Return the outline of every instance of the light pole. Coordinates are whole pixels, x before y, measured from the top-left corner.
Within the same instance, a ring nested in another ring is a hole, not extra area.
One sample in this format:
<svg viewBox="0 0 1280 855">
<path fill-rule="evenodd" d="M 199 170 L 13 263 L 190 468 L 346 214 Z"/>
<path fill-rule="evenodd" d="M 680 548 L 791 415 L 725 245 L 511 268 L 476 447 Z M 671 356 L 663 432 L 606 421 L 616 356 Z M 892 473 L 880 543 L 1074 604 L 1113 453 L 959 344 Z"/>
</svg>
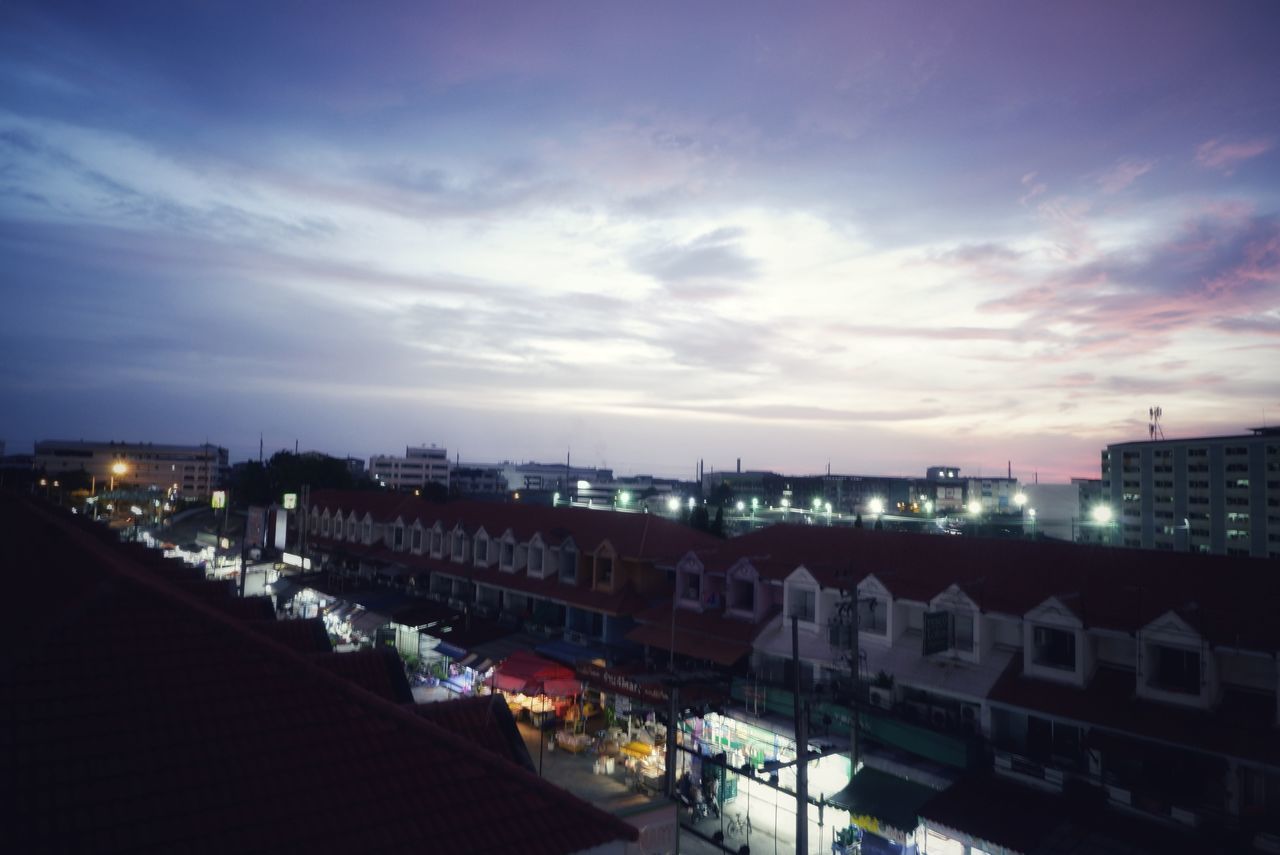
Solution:
<svg viewBox="0 0 1280 855">
<path fill-rule="evenodd" d="M 127 473 L 128 469 L 127 465 L 122 461 L 117 461 L 110 467 L 111 474 L 109 487 L 109 491 L 114 492 L 114 487 L 116 476 L 123 476 Z"/>
</svg>

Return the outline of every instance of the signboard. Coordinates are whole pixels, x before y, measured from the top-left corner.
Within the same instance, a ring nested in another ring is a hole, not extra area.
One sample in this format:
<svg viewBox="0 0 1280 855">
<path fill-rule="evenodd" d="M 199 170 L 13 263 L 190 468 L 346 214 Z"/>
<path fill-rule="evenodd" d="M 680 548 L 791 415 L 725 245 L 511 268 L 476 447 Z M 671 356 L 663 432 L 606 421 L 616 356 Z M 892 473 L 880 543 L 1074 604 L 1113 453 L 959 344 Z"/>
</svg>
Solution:
<svg viewBox="0 0 1280 855">
<path fill-rule="evenodd" d="M 212 495 L 212 508 L 217 509 L 222 509 L 226 507 L 226 491 L 214 491 Z"/>
<path fill-rule="evenodd" d="M 951 645 L 951 617 L 948 612 L 943 611 L 939 612 L 928 612 L 924 613 L 923 632 L 923 655 L 927 656 L 950 649 Z"/>
<path fill-rule="evenodd" d="M 275 522 L 274 545 L 277 550 L 285 550 L 287 543 L 287 528 L 288 516 L 286 512 L 277 511 L 275 515 Z"/>
<path fill-rule="evenodd" d="M 296 493 L 286 493 L 283 497 L 283 507 L 287 510 L 295 510 L 297 507 L 297 503 L 298 497 Z"/>
<path fill-rule="evenodd" d="M 576 673 L 584 681 L 603 690 L 627 696 L 651 704 L 669 704 L 670 698 L 668 687 L 658 682 L 642 682 L 638 679 L 639 675 L 629 675 L 608 669 L 589 661 L 579 661 L 575 666 Z"/>
<path fill-rule="evenodd" d="M 254 506 L 249 508 L 246 519 L 245 540 L 246 547 L 256 547 L 260 548 L 265 545 L 267 508 Z"/>
</svg>

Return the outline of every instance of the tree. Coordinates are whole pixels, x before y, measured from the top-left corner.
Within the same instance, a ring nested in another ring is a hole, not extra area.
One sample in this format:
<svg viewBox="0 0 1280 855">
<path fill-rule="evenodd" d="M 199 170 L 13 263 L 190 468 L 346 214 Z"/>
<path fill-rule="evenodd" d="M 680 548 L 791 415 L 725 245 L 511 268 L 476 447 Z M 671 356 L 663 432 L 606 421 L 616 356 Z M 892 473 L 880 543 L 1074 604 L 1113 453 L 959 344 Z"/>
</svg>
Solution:
<svg viewBox="0 0 1280 855">
<path fill-rule="evenodd" d="M 854 528 L 863 528 L 863 521 L 860 512 L 856 515 L 854 523 Z"/>
</svg>

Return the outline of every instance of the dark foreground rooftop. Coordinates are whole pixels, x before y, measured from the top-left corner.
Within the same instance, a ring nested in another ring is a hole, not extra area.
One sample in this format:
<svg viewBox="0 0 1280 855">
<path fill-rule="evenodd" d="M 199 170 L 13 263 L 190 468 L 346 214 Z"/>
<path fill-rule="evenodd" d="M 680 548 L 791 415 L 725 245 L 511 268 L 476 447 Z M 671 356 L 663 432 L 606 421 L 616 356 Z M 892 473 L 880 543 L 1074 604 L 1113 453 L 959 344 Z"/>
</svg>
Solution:
<svg viewBox="0 0 1280 855">
<path fill-rule="evenodd" d="M 220 607 L 184 570 L 150 553 L 111 542 L 106 531 L 13 494 L 0 493 L 0 567 L 8 592 L 7 638 L 0 659 L 0 797 L 6 807 L 0 849 L 7 851 L 321 852 L 386 851 L 564 853 L 635 839 L 637 830 L 386 697 L 317 662 L 317 655 L 270 628 L 269 609 Z"/>
</svg>

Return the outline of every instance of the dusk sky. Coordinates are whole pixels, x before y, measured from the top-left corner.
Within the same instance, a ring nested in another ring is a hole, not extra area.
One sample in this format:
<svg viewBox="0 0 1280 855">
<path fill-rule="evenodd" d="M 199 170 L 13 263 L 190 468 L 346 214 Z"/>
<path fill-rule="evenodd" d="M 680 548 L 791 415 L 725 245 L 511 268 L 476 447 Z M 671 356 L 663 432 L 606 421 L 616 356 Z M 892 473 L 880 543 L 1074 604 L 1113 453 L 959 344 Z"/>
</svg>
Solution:
<svg viewBox="0 0 1280 855">
<path fill-rule="evenodd" d="M 288 446 L 366 457 L 432 441 L 469 460 L 560 460 L 692 478 L 695 465 L 805 471 L 919 474 L 931 463 L 1046 480 L 1098 475 L 1098 452 L 1106 443 L 1145 438 L 1148 406 L 1163 406 L 1167 436 L 1239 432 L 1280 416 L 1280 2 L 403 3 L 78 3 L 7 1 L 0 5 L 0 436 L 13 454 L 46 437 L 225 444 L 236 459 Z"/>
</svg>

